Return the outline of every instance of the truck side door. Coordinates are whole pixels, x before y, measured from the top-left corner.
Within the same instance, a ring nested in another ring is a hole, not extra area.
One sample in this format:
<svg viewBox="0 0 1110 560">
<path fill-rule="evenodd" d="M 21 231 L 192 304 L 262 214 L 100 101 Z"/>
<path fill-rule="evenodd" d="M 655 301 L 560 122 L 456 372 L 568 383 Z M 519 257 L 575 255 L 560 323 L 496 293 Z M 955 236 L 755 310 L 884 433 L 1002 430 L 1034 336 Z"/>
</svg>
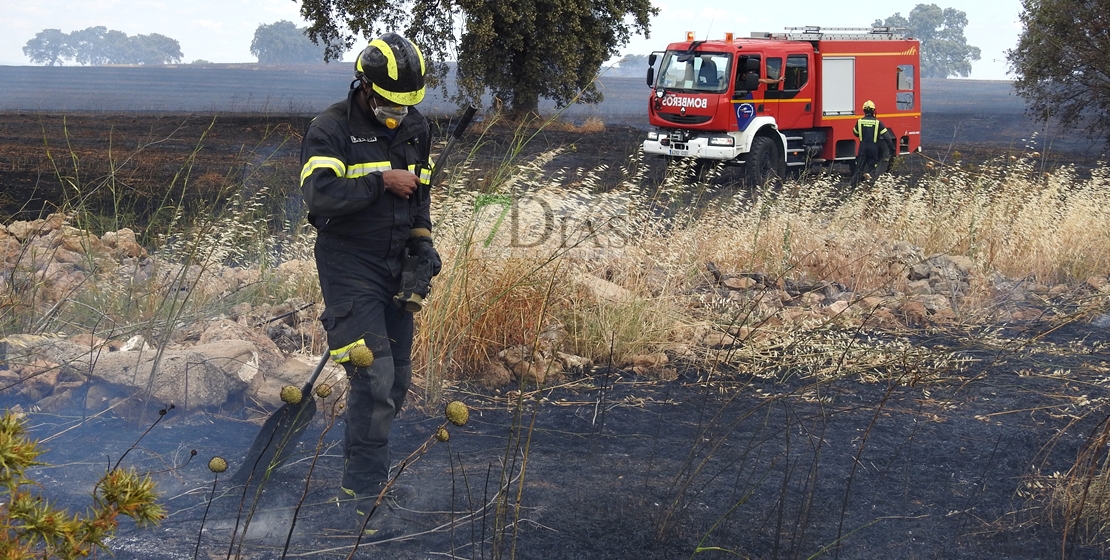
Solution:
<svg viewBox="0 0 1110 560">
<path fill-rule="evenodd" d="M 763 101 L 757 105 L 757 111 L 760 116 L 774 116 L 777 123 L 779 118 L 779 103 L 780 97 L 784 83 L 775 81 L 783 77 L 783 57 L 773 57 L 769 56 L 766 61 L 759 89 L 763 94 Z"/>
<path fill-rule="evenodd" d="M 811 75 L 813 66 L 812 55 L 808 53 L 787 54 L 784 72 L 785 79 L 777 91 L 769 89 L 765 97 L 778 99 L 777 120 L 780 130 L 811 128 L 814 124 L 814 97 L 815 85 Z"/>
</svg>

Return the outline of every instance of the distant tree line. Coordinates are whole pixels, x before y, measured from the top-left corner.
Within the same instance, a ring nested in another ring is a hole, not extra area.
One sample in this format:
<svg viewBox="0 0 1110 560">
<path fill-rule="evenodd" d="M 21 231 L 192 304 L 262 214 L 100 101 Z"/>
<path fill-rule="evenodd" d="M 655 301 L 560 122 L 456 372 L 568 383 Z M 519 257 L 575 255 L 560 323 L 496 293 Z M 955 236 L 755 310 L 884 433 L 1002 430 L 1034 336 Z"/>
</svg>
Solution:
<svg viewBox="0 0 1110 560">
<path fill-rule="evenodd" d="M 121 31 L 109 30 L 102 25 L 68 33 L 63 32 L 59 29 L 47 29 L 40 32 L 23 46 L 23 52 L 34 63 L 53 66 L 62 64 L 66 61 L 73 61 L 82 65 L 129 64 L 156 65 L 180 62 L 183 56 L 177 40 L 158 34 L 129 36 Z"/>
</svg>

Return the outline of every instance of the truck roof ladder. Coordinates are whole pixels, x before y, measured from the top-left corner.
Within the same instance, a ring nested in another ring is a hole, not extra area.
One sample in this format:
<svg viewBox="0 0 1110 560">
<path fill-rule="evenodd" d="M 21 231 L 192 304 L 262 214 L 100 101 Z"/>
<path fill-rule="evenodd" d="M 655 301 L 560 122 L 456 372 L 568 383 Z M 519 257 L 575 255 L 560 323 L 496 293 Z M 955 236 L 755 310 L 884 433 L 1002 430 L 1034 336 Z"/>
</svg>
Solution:
<svg viewBox="0 0 1110 560">
<path fill-rule="evenodd" d="M 755 32 L 751 33 L 751 38 L 762 38 L 788 40 L 812 41 L 827 40 L 898 40 L 907 38 L 905 29 L 886 27 L 846 28 L 811 26 L 785 28 L 786 33 Z"/>
</svg>

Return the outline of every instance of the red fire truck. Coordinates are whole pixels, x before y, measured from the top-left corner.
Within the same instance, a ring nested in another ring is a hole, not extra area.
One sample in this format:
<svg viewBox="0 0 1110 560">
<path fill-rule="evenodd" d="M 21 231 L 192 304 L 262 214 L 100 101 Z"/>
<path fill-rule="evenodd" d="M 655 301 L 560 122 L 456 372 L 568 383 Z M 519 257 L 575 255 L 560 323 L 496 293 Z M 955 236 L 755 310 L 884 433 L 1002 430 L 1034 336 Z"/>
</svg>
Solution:
<svg viewBox="0 0 1110 560">
<path fill-rule="evenodd" d="M 744 167 L 744 177 L 750 183 L 761 184 L 770 178 L 783 176 L 788 168 L 843 162 L 854 168 L 858 142 L 852 132 L 866 99 L 876 103 L 876 115 L 893 133 L 884 144 L 902 154 L 920 149 L 921 111 L 919 42 L 888 28 L 803 28 L 788 28 L 784 34 L 752 33 L 752 38 L 735 38 L 727 32 L 722 40 L 701 41 L 688 32 L 686 41 L 669 44 L 666 51 L 649 55 L 648 85 L 654 89 L 648 107 L 650 125 L 654 127 L 643 144 L 644 153 L 676 158 L 696 158 L 699 169 L 717 161 Z M 656 76 L 655 65 L 661 53 L 662 59 Z"/>
</svg>

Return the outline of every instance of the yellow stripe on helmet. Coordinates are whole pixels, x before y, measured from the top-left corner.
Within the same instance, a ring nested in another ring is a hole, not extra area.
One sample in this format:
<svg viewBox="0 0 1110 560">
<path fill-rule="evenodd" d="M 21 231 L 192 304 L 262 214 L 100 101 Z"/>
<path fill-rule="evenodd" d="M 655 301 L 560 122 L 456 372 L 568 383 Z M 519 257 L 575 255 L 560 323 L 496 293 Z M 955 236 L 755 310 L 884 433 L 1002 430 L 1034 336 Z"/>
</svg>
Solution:
<svg viewBox="0 0 1110 560">
<path fill-rule="evenodd" d="M 386 58 L 387 62 L 387 73 L 391 79 L 396 80 L 399 78 L 399 72 L 396 57 L 391 47 L 383 39 L 374 39 L 369 44 L 369 46 L 378 48 Z"/>
</svg>

